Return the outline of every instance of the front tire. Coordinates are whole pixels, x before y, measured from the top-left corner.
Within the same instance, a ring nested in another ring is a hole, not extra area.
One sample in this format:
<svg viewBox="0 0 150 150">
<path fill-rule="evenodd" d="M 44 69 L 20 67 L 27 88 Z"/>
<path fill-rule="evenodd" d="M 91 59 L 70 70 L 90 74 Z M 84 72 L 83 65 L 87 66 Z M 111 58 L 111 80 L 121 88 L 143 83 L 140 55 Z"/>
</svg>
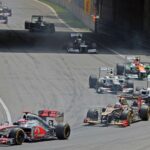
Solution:
<svg viewBox="0 0 150 150">
<path fill-rule="evenodd" d="M 11 130 L 9 134 L 9 138 L 15 139 L 14 140 L 14 144 L 17 145 L 22 145 L 23 141 L 24 143 L 25 138 L 25 134 L 23 130 L 19 128 L 15 128 L 11 129 Z"/>
<path fill-rule="evenodd" d="M 127 120 L 128 122 L 128 126 L 130 126 L 132 122 L 132 113 L 129 111 L 123 111 L 120 117 L 121 120 Z"/>
</svg>

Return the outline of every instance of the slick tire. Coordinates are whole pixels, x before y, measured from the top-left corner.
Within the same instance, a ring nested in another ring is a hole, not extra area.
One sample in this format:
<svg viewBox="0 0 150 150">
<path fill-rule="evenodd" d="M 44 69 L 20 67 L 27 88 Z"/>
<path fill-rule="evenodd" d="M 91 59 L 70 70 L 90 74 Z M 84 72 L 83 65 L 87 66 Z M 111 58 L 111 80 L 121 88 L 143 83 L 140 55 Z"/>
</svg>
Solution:
<svg viewBox="0 0 150 150">
<path fill-rule="evenodd" d="M 9 134 L 9 138 L 15 139 L 14 140 L 14 144 L 17 145 L 22 145 L 23 141 L 24 143 L 25 138 L 25 134 L 23 130 L 19 128 L 15 128 L 11 129 L 11 130 Z"/>
<path fill-rule="evenodd" d="M 125 71 L 125 68 L 123 64 L 116 64 L 116 74 L 119 75 L 123 75 Z"/>
<path fill-rule="evenodd" d="M 150 114 L 149 107 L 146 105 L 142 105 L 139 113 L 140 113 L 140 118 L 144 121 L 148 121 L 149 119 Z"/>
<path fill-rule="evenodd" d="M 120 117 L 121 120 L 127 120 L 128 122 L 128 126 L 130 126 L 132 122 L 132 115 L 130 111 L 123 111 Z"/>
<path fill-rule="evenodd" d="M 89 118 L 95 121 L 99 120 L 98 119 L 98 111 L 92 110 L 88 110 L 87 114 L 87 118 Z"/>
<path fill-rule="evenodd" d="M 60 140 L 64 140 L 69 138 L 71 131 L 70 127 L 68 123 L 64 124 L 66 125 L 60 124 L 59 123 L 56 127 L 56 137 Z"/>
<path fill-rule="evenodd" d="M 89 78 L 89 88 L 95 88 L 97 83 L 97 79 L 96 75 L 90 75 Z"/>
</svg>

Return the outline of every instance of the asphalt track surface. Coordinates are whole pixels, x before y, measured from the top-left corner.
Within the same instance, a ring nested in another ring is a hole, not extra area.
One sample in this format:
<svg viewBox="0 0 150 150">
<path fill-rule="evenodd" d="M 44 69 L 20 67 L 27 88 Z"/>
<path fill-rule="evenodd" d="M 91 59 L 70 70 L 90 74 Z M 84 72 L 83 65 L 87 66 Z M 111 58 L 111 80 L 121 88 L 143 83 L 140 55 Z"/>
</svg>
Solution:
<svg viewBox="0 0 150 150">
<path fill-rule="evenodd" d="M 84 150 L 128 150 L 149 150 L 150 145 L 149 141 L 150 137 L 150 122 L 137 122 L 126 128 L 112 127 L 102 127 L 98 125 L 93 127 L 89 126 L 82 126 L 83 118 L 85 117 L 87 109 L 92 106 L 104 106 L 109 103 L 113 103 L 117 101 L 117 95 L 106 94 L 98 95 L 93 89 L 89 89 L 88 82 L 88 78 L 91 73 L 98 73 L 98 68 L 101 66 L 115 67 L 115 63 L 124 61 L 123 57 L 126 55 L 139 55 L 146 61 L 150 61 L 149 49 L 138 45 L 138 42 L 130 46 L 128 41 L 116 42 L 116 45 L 114 46 L 115 39 L 102 35 L 100 36 L 99 49 L 99 54 L 95 55 L 83 54 L 67 54 L 63 47 L 65 43 L 69 40 L 69 35 L 70 29 L 56 19 L 49 8 L 32 0 L 4 0 L 13 10 L 13 16 L 9 20 L 9 25 L 0 25 L 0 96 L 8 108 L 10 112 L 13 122 L 17 119 L 23 111 L 31 111 L 36 113 L 40 109 L 45 108 L 58 109 L 65 112 L 65 119 L 71 126 L 72 130 L 70 138 L 65 141 L 54 140 L 32 143 L 24 143 L 20 146 L 4 147 L 0 146 L 0 150 L 8 149 L 13 150 Z M 56 33 L 49 35 L 32 34 L 24 30 L 24 21 L 29 19 L 34 14 L 51 15 L 51 21 L 56 23 Z M 0 106 L 1 121 L 3 121 L 7 118 L 2 106 Z M 136 85 L 145 85 L 146 81 L 135 82 Z"/>
</svg>

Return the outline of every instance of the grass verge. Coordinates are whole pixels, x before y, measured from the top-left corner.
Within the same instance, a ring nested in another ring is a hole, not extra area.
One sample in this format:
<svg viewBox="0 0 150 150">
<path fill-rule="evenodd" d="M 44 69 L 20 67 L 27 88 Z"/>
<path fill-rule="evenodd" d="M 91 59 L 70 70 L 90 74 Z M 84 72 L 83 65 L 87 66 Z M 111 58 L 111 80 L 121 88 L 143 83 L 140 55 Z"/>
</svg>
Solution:
<svg viewBox="0 0 150 150">
<path fill-rule="evenodd" d="M 68 25 L 74 28 L 77 28 L 88 29 L 83 23 L 82 21 L 81 21 L 76 17 L 72 14 L 72 12 L 61 6 L 53 3 L 47 0 L 39 0 L 39 1 L 47 4 L 53 8 L 61 19 L 65 21 Z"/>
</svg>

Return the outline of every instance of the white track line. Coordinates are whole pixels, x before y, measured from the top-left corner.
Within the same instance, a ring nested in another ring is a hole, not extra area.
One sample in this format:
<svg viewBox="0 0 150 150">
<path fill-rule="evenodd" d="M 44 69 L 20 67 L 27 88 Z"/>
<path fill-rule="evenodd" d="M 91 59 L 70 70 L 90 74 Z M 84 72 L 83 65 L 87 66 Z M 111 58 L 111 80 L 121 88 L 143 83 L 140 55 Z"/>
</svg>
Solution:
<svg viewBox="0 0 150 150">
<path fill-rule="evenodd" d="M 73 28 L 69 25 L 63 20 L 61 19 L 53 8 L 47 4 L 43 2 L 37 0 L 33 0 L 47 7 L 51 10 L 58 20 L 68 28 L 74 32 L 79 32 L 77 29 Z"/>
<path fill-rule="evenodd" d="M 125 59 L 125 55 L 123 55 L 112 49 L 105 46 L 101 43 L 99 43 L 99 45 L 108 50 L 114 53 L 115 54 L 116 54 L 120 57 L 124 59 Z"/>
<path fill-rule="evenodd" d="M 7 121 L 10 123 L 8 124 L 12 124 L 12 121 L 10 113 L 7 107 L 1 98 L 0 99 L 0 103 L 3 107 L 5 111 L 7 116 Z"/>
</svg>

